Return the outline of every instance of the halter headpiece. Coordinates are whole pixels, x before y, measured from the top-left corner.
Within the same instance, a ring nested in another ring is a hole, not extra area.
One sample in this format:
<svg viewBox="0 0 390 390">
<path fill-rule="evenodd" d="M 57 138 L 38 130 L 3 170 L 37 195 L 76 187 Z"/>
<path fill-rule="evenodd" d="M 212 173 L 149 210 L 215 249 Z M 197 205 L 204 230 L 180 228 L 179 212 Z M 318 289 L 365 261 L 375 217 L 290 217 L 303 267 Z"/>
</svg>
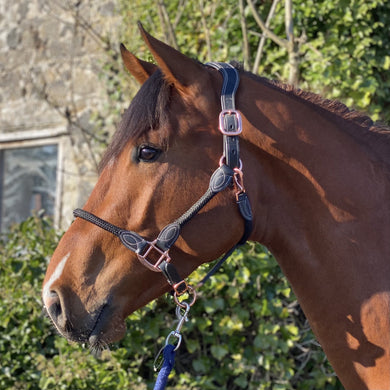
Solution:
<svg viewBox="0 0 390 390">
<path fill-rule="evenodd" d="M 118 237 L 126 248 L 136 253 L 140 262 L 149 269 L 156 272 L 162 272 L 169 284 L 174 288 L 175 298 L 190 290 L 195 294 L 194 289 L 185 282 L 171 262 L 169 251 L 179 237 L 182 227 L 189 221 L 217 194 L 233 184 L 236 188 L 236 201 L 241 215 L 244 220 L 244 234 L 238 243 L 229 251 L 225 255 L 203 280 L 202 284 L 216 271 L 236 247 L 244 244 L 249 237 L 252 230 L 252 215 L 250 203 L 243 184 L 242 164 L 239 155 L 239 135 L 242 131 L 241 115 L 235 108 L 235 94 L 239 84 L 239 73 L 232 65 L 226 63 L 213 62 L 205 64 L 218 70 L 223 75 L 223 85 L 221 93 L 221 102 L 222 110 L 219 117 L 219 128 L 223 135 L 223 155 L 220 160 L 220 164 L 211 177 L 207 191 L 194 205 L 175 221 L 164 227 L 154 241 L 148 241 L 135 232 L 119 228 L 87 211 L 78 208 L 73 212 L 75 217 L 79 217 L 94 224 Z M 154 263 L 149 259 L 158 258 Z"/>
</svg>

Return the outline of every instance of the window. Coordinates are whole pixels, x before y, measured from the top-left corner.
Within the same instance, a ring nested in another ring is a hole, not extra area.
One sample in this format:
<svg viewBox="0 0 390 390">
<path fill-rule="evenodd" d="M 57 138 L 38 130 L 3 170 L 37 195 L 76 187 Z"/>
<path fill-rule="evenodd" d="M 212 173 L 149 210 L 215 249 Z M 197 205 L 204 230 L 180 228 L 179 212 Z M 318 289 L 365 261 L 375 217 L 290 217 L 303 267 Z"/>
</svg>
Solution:
<svg viewBox="0 0 390 390">
<path fill-rule="evenodd" d="M 27 147 L 9 148 L 0 150 L 0 230 L 5 231 L 13 224 L 21 222 L 31 215 L 34 211 L 43 210 L 46 215 L 55 216 L 56 212 L 56 205 L 58 160 L 58 144 L 54 143 Z"/>
</svg>

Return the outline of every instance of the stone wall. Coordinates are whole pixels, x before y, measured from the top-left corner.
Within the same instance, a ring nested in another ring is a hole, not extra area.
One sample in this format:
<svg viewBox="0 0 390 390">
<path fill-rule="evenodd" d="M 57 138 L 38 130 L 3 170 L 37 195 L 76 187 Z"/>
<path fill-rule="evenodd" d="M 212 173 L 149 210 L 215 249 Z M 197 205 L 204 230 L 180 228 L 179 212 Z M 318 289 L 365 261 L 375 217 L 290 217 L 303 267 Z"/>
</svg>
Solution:
<svg viewBox="0 0 390 390">
<path fill-rule="evenodd" d="M 109 46 L 118 42 L 117 31 L 120 20 L 116 13 L 114 0 L 81 0 L 77 1 L 43 0 L 16 0 L 12 1 L 0 0 L 0 148 L 16 147 L 20 144 L 33 144 L 39 140 L 52 138 L 53 142 L 58 142 L 61 148 L 59 165 L 60 169 L 58 182 L 61 187 L 59 191 L 57 223 L 64 228 L 72 221 L 72 209 L 78 206 L 82 206 L 96 179 L 97 156 L 95 152 L 98 141 L 94 138 L 100 132 L 112 132 L 112 128 L 100 129 L 96 128 L 96 117 L 98 112 L 104 108 L 108 100 L 106 83 L 102 78 L 102 68 L 112 53 Z"/>
</svg>

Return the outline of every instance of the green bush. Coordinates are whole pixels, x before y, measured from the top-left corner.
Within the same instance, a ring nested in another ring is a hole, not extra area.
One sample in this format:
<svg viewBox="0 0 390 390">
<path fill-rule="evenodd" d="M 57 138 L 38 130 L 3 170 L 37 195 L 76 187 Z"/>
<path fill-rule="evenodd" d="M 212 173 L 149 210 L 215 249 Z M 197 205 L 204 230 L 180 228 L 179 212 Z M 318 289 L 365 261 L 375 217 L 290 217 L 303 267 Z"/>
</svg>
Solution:
<svg viewBox="0 0 390 390">
<path fill-rule="evenodd" d="M 184 340 L 176 356 L 175 370 L 170 378 L 169 389 L 281 389 L 342 389 L 313 336 L 291 290 L 272 256 L 259 245 L 249 244 L 231 258 L 220 273 L 201 289 L 198 300 L 191 310 L 189 322 L 182 329 Z M 89 351 L 58 336 L 42 311 L 41 286 L 47 263 L 59 237 L 47 219 L 34 217 L 17 226 L 0 242 L 0 353 L 1 357 L 0 389 L 152 389 L 155 377 L 152 366 L 156 354 L 163 344 L 166 336 L 174 327 L 174 304 L 170 298 L 163 297 L 130 316 L 127 336 L 97 359 Z M 193 282 L 199 281 L 207 270 L 203 267 L 190 277 Z"/>
</svg>

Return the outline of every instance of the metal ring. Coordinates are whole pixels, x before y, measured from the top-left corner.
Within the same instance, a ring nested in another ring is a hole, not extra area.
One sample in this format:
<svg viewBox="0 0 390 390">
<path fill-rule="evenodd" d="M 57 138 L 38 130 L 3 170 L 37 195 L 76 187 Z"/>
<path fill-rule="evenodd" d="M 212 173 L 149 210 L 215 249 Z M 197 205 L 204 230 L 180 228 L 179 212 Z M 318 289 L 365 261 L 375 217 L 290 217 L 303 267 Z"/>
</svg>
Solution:
<svg viewBox="0 0 390 390">
<path fill-rule="evenodd" d="M 172 331 L 167 337 L 166 339 L 165 346 L 167 346 L 171 337 L 175 337 L 177 340 L 177 344 L 173 351 L 175 351 L 180 347 L 182 340 L 182 336 L 179 332 L 175 331 Z M 173 345 L 172 343 L 171 345 Z"/>
<path fill-rule="evenodd" d="M 224 155 L 222 155 L 219 161 L 219 165 L 220 167 L 225 164 L 226 160 L 226 156 Z M 239 165 L 238 169 L 242 171 L 243 165 L 242 161 L 243 160 L 239 159 Z M 238 167 L 234 168 L 237 169 L 237 168 Z"/>
<path fill-rule="evenodd" d="M 187 292 L 190 296 L 191 294 L 193 295 L 192 300 L 190 303 L 183 300 L 184 301 L 180 302 L 178 296 L 176 292 L 174 294 L 174 300 L 176 304 L 182 308 L 186 309 L 188 305 L 189 306 L 191 307 L 195 302 L 197 297 L 196 290 L 191 286 L 189 285 L 187 286 L 188 288 Z"/>
</svg>

